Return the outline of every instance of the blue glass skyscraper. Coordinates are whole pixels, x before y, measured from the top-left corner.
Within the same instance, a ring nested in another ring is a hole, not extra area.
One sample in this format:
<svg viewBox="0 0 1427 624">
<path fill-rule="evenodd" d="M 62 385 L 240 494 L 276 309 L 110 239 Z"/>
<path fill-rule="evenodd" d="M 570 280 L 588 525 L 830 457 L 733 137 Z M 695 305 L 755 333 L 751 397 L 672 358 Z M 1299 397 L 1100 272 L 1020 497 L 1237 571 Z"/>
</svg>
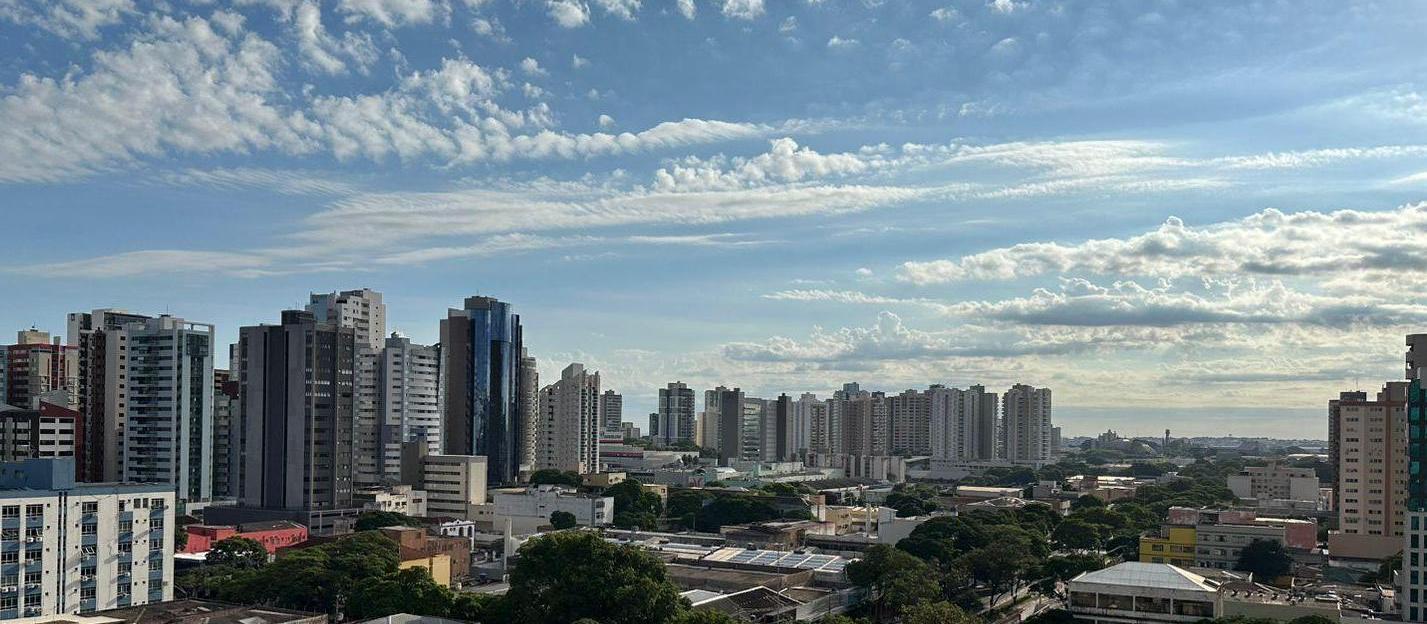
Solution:
<svg viewBox="0 0 1427 624">
<path fill-rule="evenodd" d="M 444 449 L 446 454 L 483 456 L 487 458 L 489 484 L 511 483 L 516 480 L 520 464 L 525 458 L 520 457 L 524 434 L 519 393 L 521 372 L 522 330 L 519 317 L 510 304 L 488 297 L 474 296 L 465 300 L 463 309 L 451 309 L 441 324 L 442 363 L 444 382 Z"/>
</svg>

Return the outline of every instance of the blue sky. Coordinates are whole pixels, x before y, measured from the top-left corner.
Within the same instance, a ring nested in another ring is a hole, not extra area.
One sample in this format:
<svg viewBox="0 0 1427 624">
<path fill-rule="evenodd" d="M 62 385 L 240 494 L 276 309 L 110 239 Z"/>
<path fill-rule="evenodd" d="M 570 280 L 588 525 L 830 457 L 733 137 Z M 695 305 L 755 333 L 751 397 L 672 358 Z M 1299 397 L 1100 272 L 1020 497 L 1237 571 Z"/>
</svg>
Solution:
<svg viewBox="0 0 1427 624">
<path fill-rule="evenodd" d="M 391 328 L 433 342 L 443 310 L 478 292 L 516 303 L 545 376 L 581 360 L 626 394 L 626 418 L 641 424 L 658 385 L 678 379 L 702 388 L 724 383 L 766 395 L 829 390 L 850 379 L 890 391 L 929 384 L 1046 385 L 1055 389 L 1057 419 L 1071 435 L 1098 431 L 1324 435 L 1322 406 L 1338 392 L 1401 376 L 1402 335 L 1427 325 L 1427 90 L 1420 40 L 1427 12 L 1410 2 L 1124 2 L 793 0 L 248 0 L 242 1 L 0 0 L 0 208 L 6 243 L 0 254 L 0 327 L 62 330 L 65 312 L 112 306 L 215 323 L 227 342 L 241 325 L 270 321 L 314 291 L 370 287 L 386 293 Z"/>
</svg>

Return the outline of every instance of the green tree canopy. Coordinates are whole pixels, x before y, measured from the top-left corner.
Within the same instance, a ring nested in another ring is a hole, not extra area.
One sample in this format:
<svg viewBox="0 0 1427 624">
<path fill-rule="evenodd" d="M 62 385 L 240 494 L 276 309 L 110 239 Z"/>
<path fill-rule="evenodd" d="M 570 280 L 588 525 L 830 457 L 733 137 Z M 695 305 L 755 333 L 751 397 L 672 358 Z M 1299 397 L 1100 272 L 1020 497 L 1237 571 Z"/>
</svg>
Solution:
<svg viewBox="0 0 1427 624">
<path fill-rule="evenodd" d="M 1059 548 L 1077 550 L 1092 550 L 1100 548 L 1107 532 L 1105 526 L 1088 522 L 1078 517 L 1071 517 L 1059 524 L 1051 536 L 1053 543 Z"/>
<path fill-rule="evenodd" d="M 532 473 L 530 477 L 530 483 L 533 485 L 563 485 L 573 487 L 580 487 L 583 482 L 579 473 L 572 471 L 563 471 L 556 469 L 542 469 Z"/>
<path fill-rule="evenodd" d="M 355 531 L 366 531 L 395 526 L 418 526 L 418 522 L 409 516 L 398 512 L 384 511 L 365 511 L 358 516 L 355 526 Z"/>
<path fill-rule="evenodd" d="M 604 624 L 643 624 L 668 622 L 685 608 L 678 589 L 666 579 L 663 562 L 651 554 L 632 546 L 612 544 L 591 532 L 561 532 L 533 539 L 520 548 L 520 560 L 510 577 L 510 587 L 504 601 L 509 612 L 509 621 L 519 624 L 543 624 L 555 622 L 569 622 L 588 617 Z"/>
<path fill-rule="evenodd" d="M 1280 577 L 1289 574 L 1292 568 L 1292 559 L 1280 542 L 1269 540 L 1260 540 L 1256 539 L 1242 549 L 1235 570 L 1252 572 L 1255 580 L 1262 582 L 1271 582 Z"/>
<path fill-rule="evenodd" d="M 213 544 L 205 557 L 205 562 L 211 566 L 227 565 L 242 568 L 257 568 L 267 563 L 269 555 L 265 547 L 260 543 L 249 538 L 235 536 L 221 540 Z"/>
<path fill-rule="evenodd" d="M 356 582 L 343 613 L 348 618 L 365 620 L 400 613 L 438 617 L 451 617 L 454 595 L 449 589 L 435 583 L 425 568 L 413 567 L 384 576 L 364 578 Z"/>
<path fill-rule="evenodd" d="M 901 624 L 979 624 L 981 619 L 967 613 L 960 608 L 947 602 L 932 602 L 928 601 L 911 606 L 904 611 Z"/>
<path fill-rule="evenodd" d="M 550 522 L 552 527 L 557 530 L 562 530 L 572 528 L 578 525 L 578 520 L 574 514 L 566 511 L 557 510 L 553 512 L 550 517 Z"/>
</svg>

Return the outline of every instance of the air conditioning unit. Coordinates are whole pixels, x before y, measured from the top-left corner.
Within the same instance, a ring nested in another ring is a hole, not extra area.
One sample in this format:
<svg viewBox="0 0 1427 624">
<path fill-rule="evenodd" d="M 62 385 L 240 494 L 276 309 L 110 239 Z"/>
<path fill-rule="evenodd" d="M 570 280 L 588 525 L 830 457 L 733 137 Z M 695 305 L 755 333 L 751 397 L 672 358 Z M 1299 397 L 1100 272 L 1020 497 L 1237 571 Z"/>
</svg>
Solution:
<svg viewBox="0 0 1427 624">
<path fill-rule="evenodd" d="M 3 592 L 8 593 L 15 592 L 18 588 L 15 586 L 5 586 L 2 588 L 0 588 Z"/>
</svg>

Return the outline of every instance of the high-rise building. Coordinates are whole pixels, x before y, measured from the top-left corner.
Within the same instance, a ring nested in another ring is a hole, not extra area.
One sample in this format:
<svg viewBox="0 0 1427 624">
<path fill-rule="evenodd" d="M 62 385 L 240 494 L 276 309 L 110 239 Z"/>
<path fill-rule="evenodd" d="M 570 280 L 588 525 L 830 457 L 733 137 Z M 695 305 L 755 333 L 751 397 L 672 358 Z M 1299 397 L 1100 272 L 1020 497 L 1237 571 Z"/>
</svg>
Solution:
<svg viewBox="0 0 1427 624">
<path fill-rule="evenodd" d="M 886 456 L 890 454 L 889 442 L 890 410 L 889 402 L 883 392 L 859 392 L 843 400 L 842 428 L 843 440 L 841 453 L 851 455 L 865 455 Z"/>
<path fill-rule="evenodd" d="M 71 460 L 80 452 L 82 419 L 78 411 L 42 401 L 35 409 L 18 408 L 0 402 L 0 462 L 20 461 L 33 458 L 67 458 Z"/>
<path fill-rule="evenodd" d="M 386 341 L 376 361 L 377 400 L 376 447 L 380 458 L 375 481 L 386 483 L 398 481 L 400 477 L 401 449 L 405 442 L 424 442 L 432 454 L 439 454 L 442 449 L 442 416 L 439 403 L 440 346 L 428 346 L 412 343 L 410 339 L 394 332 Z"/>
<path fill-rule="evenodd" d="M 41 396 L 57 390 L 67 391 L 71 399 L 63 407 L 77 408 L 79 377 L 78 348 L 61 344 L 57 337 L 52 340 L 49 333 L 32 328 L 17 332 L 16 344 L 0 347 L 0 402 L 19 408 L 36 409 Z"/>
<path fill-rule="evenodd" d="M 1016 384 L 1003 395 L 1003 420 L 1002 445 L 1006 460 L 1028 462 L 1042 462 L 1051 460 L 1051 391 L 1047 388 L 1036 388 L 1022 384 Z"/>
<path fill-rule="evenodd" d="M 539 429 L 539 420 L 541 416 L 541 398 L 537 360 L 522 347 L 517 391 L 518 397 L 516 416 L 519 421 L 520 437 L 517 441 L 517 471 L 529 471 L 536 456 L 536 442 Z"/>
<path fill-rule="evenodd" d="M 999 444 L 998 413 L 999 401 L 996 393 L 986 392 L 983 385 L 971 385 L 961 396 L 961 403 L 958 408 L 957 418 L 963 425 L 959 442 L 964 458 L 987 461 L 999 458 L 997 451 Z"/>
<path fill-rule="evenodd" d="M 818 399 L 814 393 L 803 393 L 793 406 L 794 416 L 790 426 L 794 433 L 794 447 L 798 453 L 830 453 L 829 440 L 830 436 L 829 425 L 828 402 Z"/>
<path fill-rule="evenodd" d="M 649 437 L 653 440 L 658 440 L 659 420 L 659 415 L 656 411 L 655 413 L 650 413 L 648 417 L 649 423 Z"/>
<path fill-rule="evenodd" d="M 931 453 L 930 426 L 931 398 L 929 393 L 908 389 L 898 395 L 889 398 L 890 438 L 890 454 L 903 456 L 926 455 Z"/>
<path fill-rule="evenodd" d="M 527 438 L 525 427 L 530 419 L 521 411 L 529 407 L 521 400 L 523 340 L 520 318 L 509 304 L 490 297 L 475 296 L 467 298 L 462 309 L 451 309 L 441 324 L 442 365 L 445 370 L 444 409 L 444 444 L 446 454 L 483 456 L 487 458 L 488 484 L 508 484 L 516 480 Z"/>
<path fill-rule="evenodd" d="M 797 449 L 794 444 L 797 434 L 793 431 L 797 419 L 792 398 L 784 392 L 770 402 L 766 415 L 763 458 L 767 460 L 776 461 L 794 461 L 797 457 Z"/>
<path fill-rule="evenodd" d="M 362 289 L 328 293 L 311 293 L 306 310 L 311 313 L 317 321 L 331 323 L 344 327 L 352 328 L 355 332 L 359 346 L 365 346 L 375 351 L 379 350 L 383 347 L 386 334 L 386 310 L 381 293 L 366 288 Z"/>
<path fill-rule="evenodd" d="M 117 340 L 109 340 L 108 335 L 128 324 L 149 320 L 149 316 L 113 309 L 98 309 L 88 313 L 68 313 L 66 342 L 78 350 L 79 374 L 77 406 L 83 417 L 83 454 L 77 459 L 79 480 L 97 482 L 106 480 L 104 467 L 116 460 L 107 454 L 105 442 L 106 430 L 112 426 L 108 411 L 109 405 L 108 397 L 117 397 L 120 388 L 112 386 L 107 364 L 117 352 Z M 110 353 L 111 342 L 115 353 Z"/>
<path fill-rule="evenodd" d="M 1405 526 L 1402 556 L 1402 570 L 1398 577 L 1401 581 L 1398 594 L 1401 598 L 1403 621 L 1417 623 L 1427 621 L 1427 334 L 1413 334 L 1406 337 L 1406 377 L 1409 383 L 1406 398 L 1408 437 L 1407 454 L 1408 468 L 1407 475 Z"/>
<path fill-rule="evenodd" d="M 714 389 L 704 391 L 704 408 L 699 415 L 701 422 L 699 428 L 702 438 L 697 442 L 700 447 L 719 450 L 721 441 L 721 399 L 729 389 L 723 386 L 719 386 Z"/>
<path fill-rule="evenodd" d="M 583 474 L 597 472 L 599 468 L 599 439 L 603 427 L 599 417 L 600 377 L 598 372 L 588 372 L 581 363 L 572 363 L 563 370 L 561 379 L 542 389 L 542 416 L 537 437 L 535 470 L 553 469 Z"/>
<path fill-rule="evenodd" d="M 603 434 L 612 438 L 622 436 L 623 427 L 622 408 L 623 403 L 621 395 L 612 390 L 605 390 L 600 398 L 600 418 L 603 429 Z"/>
<path fill-rule="evenodd" d="M 665 388 L 659 389 L 657 411 L 659 419 L 659 432 L 657 441 L 666 445 L 694 442 L 696 393 L 682 382 L 669 382 Z"/>
<path fill-rule="evenodd" d="M 64 621 L 64 616 L 173 600 L 175 517 L 175 493 L 167 484 L 75 483 L 74 476 L 76 468 L 72 458 L 54 458 L 0 464 L 0 517 L 10 533 L 0 603 L 0 615 L 5 621 L 32 622 Z"/>
<path fill-rule="evenodd" d="M 965 458 L 963 438 L 966 424 L 960 417 L 959 408 L 965 391 L 940 385 L 931 385 L 926 392 L 927 400 L 930 454 L 936 460 L 961 460 Z"/>
<path fill-rule="evenodd" d="M 721 386 L 714 390 L 716 394 L 713 404 L 718 408 L 717 418 L 713 420 L 716 424 L 719 459 L 722 465 L 728 465 L 733 461 L 741 459 L 743 454 L 744 410 L 745 397 L 740 388 L 728 388 Z"/>
<path fill-rule="evenodd" d="M 239 398 L 239 380 L 229 369 L 214 369 L 213 446 L 212 450 L 213 498 L 218 499 L 236 499 L 237 486 L 236 481 L 241 471 L 241 459 L 236 452 L 240 445 L 241 432 L 238 421 L 241 406 Z M 237 361 L 230 355 L 230 366 Z"/>
<path fill-rule="evenodd" d="M 353 503 L 354 475 L 355 401 L 357 340 L 354 329 L 316 320 L 308 311 L 284 310 L 281 324 L 241 327 L 237 368 L 239 380 L 242 470 L 238 495 L 243 511 L 226 517 L 238 519 L 295 519 L 320 535 L 349 531 L 357 515 Z M 230 508 L 210 507 L 206 513 L 210 515 Z"/>
<path fill-rule="evenodd" d="M 165 315 L 127 323 L 105 331 L 103 444 L 105 461 L 102 474 L 105 481 L 172 484 L 180 502 L 212 499 L 214 419 L 214 326 Z"/>
<path fill-rule="evenodd" d="M 745 396 L 742 402 L 738 431 L 739 435 L 739 459 L 743 461 L 759 461 L 764 460 L 764 449 L 768 446 L 766 438 L 768 427 L 769 402 L 765 399 Z"/>
</svg>

